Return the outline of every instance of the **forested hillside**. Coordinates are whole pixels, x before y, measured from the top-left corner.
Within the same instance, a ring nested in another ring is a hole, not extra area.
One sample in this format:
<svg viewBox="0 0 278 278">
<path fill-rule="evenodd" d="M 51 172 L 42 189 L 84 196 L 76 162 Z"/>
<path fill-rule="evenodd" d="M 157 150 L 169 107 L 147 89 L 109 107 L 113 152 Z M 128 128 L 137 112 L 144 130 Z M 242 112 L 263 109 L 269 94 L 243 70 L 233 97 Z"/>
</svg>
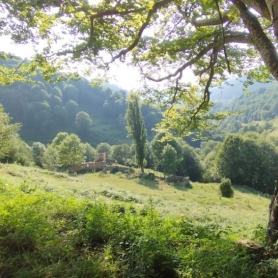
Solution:
<svg viewBox="0 0 278 278">
<path fill-rule="evenodd" d="M 126 124 L 125 115 L 127 106 L 126 99 L 127 92 L 121 90 L 115 91 L 106 85 L 103 87 L 94 87 L 85 79 L 81 79 L 76 81 L 70 80 L 52 84 L 44 82 L 40 74 L 37 74 L 34 78 L 35 84 L 30 84 L 17 82 L 9 86 L 4 86 L 0 87 L 0 102 L 4 107 L 5 111 L 12 117 L 12 122 L 23 123 L 20 132 L 21 138 L 30 144 L 37 141 L 44 143 L 50 143 L 58 132 L 66 132 L 78 134 L 82 141 L 95 145 L 101 142 L 106 142 L 112 144 L 130 142 L 125 129 Z M 150 140 L 154 136 L 152 129 L 161 117 L 159 111 L 147 105 L 142 105 L 142 112 Z"/>
<path fill-rule="evenodd" d="M 0 94 L 0 101 L 3 105 L 5 110 L 13 118 L 12 123 L 23 123 L 20 132 L 21 138 L 31 146 L 31 151 L 21 144 L 15 149 L 3 157 L 3 161 L 14 161 L 26 165 L 34 163 L 49 169 L 65 168 L 84 162 L 97 160 L 97 153 L 105 152 L 108 156 L 127 166 L 134 165 L 136 157 L 134 148 L 129 146 L 131 141 L 127 136 L 125 115 L 127 110 L 127 92 L 122 90 L 112 91 L 115 87 L 108 84 L 102 87 L 94 87 L 85 79 L 63 81 L 54 84 L 43 81 L 41 75 L 37 74 L 34 78 L 34 83 L 24 83 L 16 82 L 9 86 L 1 87 Z M 204 134 L 213 141 L 204 142 L 194 141 L 191 136 L 186 138 L 187 144 L 181 139 L 172 139 L 168 141 L 163 141 L 164 133 L 153 134 L 152 129 L 161 118 L 160 111 L 147 105 L 140 105 L 146 128 L 149 136 L 144 164 L 147 168 L 159 170 L 165 175 L 174 174 L 181 176 L 189 176 L 192 181 L 220 181 L 223 177 L 230 178 L 233 183 L 247 185 L 263 192 L 271 193 L 274 187 L 278 154 L 276 141 L 265 141 L 263 136 L 245 133 L 249 131 L 255 131 L 262 134 L 264 130 L 268 130 L 273 127 L 268 121 L 278 116 L 278 84 L 274 84 L 262 87 L 248 94 L 242 94 L 236 99 L 228 103 L 217 102 L 214 107 L 215 111 L 227 111 L 236 113 L 224 120 L 217 123 L 219 127 Z M 75 142 L 80 148 L 80 157 L 76 157 L 69 149 L 70 142 Z M 63 147 L 60 141 L 66 138 L 67 144 Z M 259 157 L 264 159 L 264 164 L 258 164 Z M 230 133 L 241 133 L 235 136 Z M 174 158 L 169 159 L 171 152 Z M 171 163 L 173 170 L 169 167 Z M 262 125 L 259 121 L 264 121 Z"/>
<path fill-rule="evenodd" d="M 272 125 L 268 122 L 278 117 L 278 85 L 275 81 L 275 83 L 268 84 L 248 93 L 242 93 L 239 97 L 228 103 L 220 102 L 215 103 L 213 110 L 216 111 L 227 111 L 233 113 L 225 119 L 217 123 L 217 128 L 205 134 L 210 138 L 219 141 L 223 141 L 226 135 L 230 133 L 236 133 L 238 132 L 243 133 L 249 131 L 256 131 L 260 133 L 264 130 L 268 130 Z"/>
<path fill-rule="evenodd" d="M 38 72 L 32 84 L 16 82 L 9 86 L 0 86 L 0 102 L 4 107 L 5 111 L 12 117 L 12 122 L 23 123 L 19 135 L 30 145 L 34 142 L 50 143 L 57 133 L 62 132 L 75 133 L 85 142 L 95 146 L 101 142 L 106 142 L 110 144 L 131 143 L 127 136 L 125 115 L 127 107 L 126 97 L 128 93 L 115 85 L 105 84 L 101 87 L 93 87 L 87 79 L 71 80 L 55 83 L 46 83 Z M 249 87 L 250 94 L 243 93 L 242 81 L 232 79 L 221 88 L 213 88 L 211 98 L 215 103 L 213 111 L 227 111 L 239 113 L 219 122 L 218 128 L 205 134 L 212 139 L 223 141 L 226 134 L 241 131 L 254 131 L 257 127 L 246 125 L 253 121 L 257 121 L 274 119 L 278 114 L 278 85 L 274 83 L 266 84 L 256 83 Z M 153 128 L 161 119 L 160 111 L 148 105 L 142 105 L 142 113 L 148 133 L 148 140 L 151 141 L 154 135 Z M 187 143 L 195 147 L 200 147 L 200 142 L 186 138 Z M 1 62 L 8 66 L 18 63 L 18 61 L 10 59 Z"/>
</svg>

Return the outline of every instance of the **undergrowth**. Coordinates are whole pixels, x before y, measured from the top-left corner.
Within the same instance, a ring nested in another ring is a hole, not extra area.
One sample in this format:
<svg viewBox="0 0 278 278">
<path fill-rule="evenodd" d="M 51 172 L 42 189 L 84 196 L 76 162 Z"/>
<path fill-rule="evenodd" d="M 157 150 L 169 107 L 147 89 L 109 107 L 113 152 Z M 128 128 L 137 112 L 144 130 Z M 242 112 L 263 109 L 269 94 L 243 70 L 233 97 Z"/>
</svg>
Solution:
<svg viewBox="0 0 278 278">
<path fill-rule="evenodd" d="M 41 189 L 25 181 L 19 186 L 13 186 L 1 181 L 0 186 L 0 277 L 30 278 L 47 277 L 117 277 L 125 278 L 184 277 L 221 277 L 225 278 L 242 277 L 277 277 L 278 273 L 275 259 L 255 262 L 242 246 L 232 240 L 233 236 L 229 231 L 224 231 L 217 225 L 200 225 L 192 224 L 182 217 L 161 217 L 155 209 L 151 201 L 147 205 L 127 204 L 107 204 L 101 201 L 91 201 L 59 196 L 48 190 Z"/>
</svg>

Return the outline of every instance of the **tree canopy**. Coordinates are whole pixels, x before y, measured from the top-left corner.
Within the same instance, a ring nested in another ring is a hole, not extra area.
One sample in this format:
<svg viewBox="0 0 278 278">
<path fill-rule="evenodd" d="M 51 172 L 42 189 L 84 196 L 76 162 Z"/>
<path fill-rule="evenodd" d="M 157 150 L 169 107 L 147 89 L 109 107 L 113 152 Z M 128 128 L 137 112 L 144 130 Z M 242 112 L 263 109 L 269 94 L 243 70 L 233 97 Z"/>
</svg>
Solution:
<svg viewBox="0 0 278 278">
<path fill-rule="evenodd" d="M 4 112 L 4 109 L 2 105 L 0 105 L 0 159 L 4 158 L 11 150 L 13 146 L 14 140 L 18 135 L 17 133 L 20 127 L 20 124 L 10 124 L 10 119 L 9 115 Z"/>
<path fill-rule="evenodd" d="M 85 162 L 85 147 L 83 143 L 82 145 L 80 138 L 75 134 L 66 134 L 66 135 L 62 141 L 57 145 L 52 144 L 51 146 L 55 149 L 57 150 L 59 161 L 59 163 L 62 167 L 79 166 L 84 162 Z M 61 132 L 54 138 L 53 142 L 56 142 L 60 140 L 65 134 Z M 50 156 L 55 157 L 52 152 Z"/>
<path fill-rule="evenodd" d="M 216 164 L 219 174 L 224 177 L 231 179 L 232 182 L 238 184 L 244 184 L 264 192 L 271 194 L 273 191 L 277 177 L 277 167 L 278 155 L 274 145 L 266 140 L 262 140 L 258 134 L 254 133 L 246 133 L 245 136 L 233 134 L 228 135 L 217 153 Z"/>
<path fill-rule="evenodd" d="M 163 148 L 162 155 L 162 159 L 161 163 L 163 168 L 164 176 L 171 174 L 174 174 L 176 171 L 177 166 L 178 162 L 178 158 L 176 150 L 170 145 L 168 144 Z"/>
<path fill-rule="evenodd" d="M 77 130 L 80 132 L 84 132 L 88 131 L 92 124 L 92 120 L 89 115 L 89 114 L 83 111 L 80 111 L 76 116 L 76 122 L 75 122 Z"/>
<path fill-rule="evenodd" d="M 0 17 L 1 35 L 10 35 L 14 43 L 33 43 L 37 48 L 36 55 L 30 65 L 42 67 L 44 78 L 51 78 L 57 68 L 67 68 L 70 61 L 80 62 L 84 61 L 89 63 L 86 73 L 102 69 L 105 76 L 111 63 L 119 61 L 125 61 L 137 67 L 141 72 L 144 82 L 144 91 L 150 99 L 168 105 L 164 117 L 164 123 L 161 128 L 171 128 L 184 135 L 185 130 L 206 127 L 206 119 L 223 118 L 223 114 L 215 115 L 210 114 L 210 87 L 226 79 L 229 74 L 246 75 L 251 79 L 266 81 L 272 76 L 278 80 L 278 58 L 276 46 L 276 40 L 278 36 L 278 2 L 271 0 L 203 0 L 198 2 L 191 0 L 159 0 L 147 1 L 143 0 L 103 1 L 74 0 L 64 1 L 49 0 L 42 3 L 38 1 L 25 1 L 5 0 L 0 3 L 2 12 Z M 198 78 L 197 82 L 198 86 L 188 83 L 185 77 L 188 73 L 187 69 L 191 69 Z M 1 68 L 1 73 L 11 76 L 11 72 L 5 73 Z"/>
</svg>

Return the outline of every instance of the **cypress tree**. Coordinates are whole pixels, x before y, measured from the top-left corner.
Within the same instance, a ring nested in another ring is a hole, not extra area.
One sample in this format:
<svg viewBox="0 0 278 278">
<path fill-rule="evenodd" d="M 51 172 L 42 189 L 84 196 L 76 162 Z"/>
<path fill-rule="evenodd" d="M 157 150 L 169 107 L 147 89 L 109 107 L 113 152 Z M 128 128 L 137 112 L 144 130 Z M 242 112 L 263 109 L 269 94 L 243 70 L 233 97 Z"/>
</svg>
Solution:
<svg viewBox="0 0 278 278">
<path fill-rule="evenodd" d="M 127 127 L 126 128 L 128 132 L 128 136 L 132 138 L 133 143 L 135 147 L 135 151 L 136 161 L 139 166 L 140 166 L 142 174 L 143 172 L 144 174 L 144 160 L 146 155 L 146 151 L 147 133 L 139 104 L 139 98 L 137 94 L 133 93 L 131 93 L 128 97 L 127 102 L 128 100 L 128 106 L 126 114 L 127 123 Z"/>
</svg>

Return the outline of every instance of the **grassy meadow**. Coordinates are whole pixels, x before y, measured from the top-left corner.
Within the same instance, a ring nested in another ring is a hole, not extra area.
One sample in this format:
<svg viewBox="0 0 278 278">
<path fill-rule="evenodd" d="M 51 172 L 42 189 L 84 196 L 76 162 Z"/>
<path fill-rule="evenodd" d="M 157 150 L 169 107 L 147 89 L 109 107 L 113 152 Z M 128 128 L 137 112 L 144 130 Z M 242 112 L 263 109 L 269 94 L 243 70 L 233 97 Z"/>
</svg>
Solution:
<svg viewBox="0 0 278 278">
<path fill-rule="evenodd" d="M 219 184 L 192 183 L 186 189 L 167 185 L 163 179 L 150 180 L 139 178 L 138 174 L 118 174 L 89 173 L 72 177 L 66 173 L 52 172 L 37 168 L 9 165 L 2 165 L 0 172 L 0 247 L 0 276 L 5 277 L 228 277 L 277 277 L 277 264 L 274 258 L 265 256 L 261 259 L 249 253 L 236 241 L 246 238 L 262 243 L 265 235 L 270 197 L 244 187 L 234 186 L 234 198 L 228 199 L 219 196 Z"/>
</svg>

